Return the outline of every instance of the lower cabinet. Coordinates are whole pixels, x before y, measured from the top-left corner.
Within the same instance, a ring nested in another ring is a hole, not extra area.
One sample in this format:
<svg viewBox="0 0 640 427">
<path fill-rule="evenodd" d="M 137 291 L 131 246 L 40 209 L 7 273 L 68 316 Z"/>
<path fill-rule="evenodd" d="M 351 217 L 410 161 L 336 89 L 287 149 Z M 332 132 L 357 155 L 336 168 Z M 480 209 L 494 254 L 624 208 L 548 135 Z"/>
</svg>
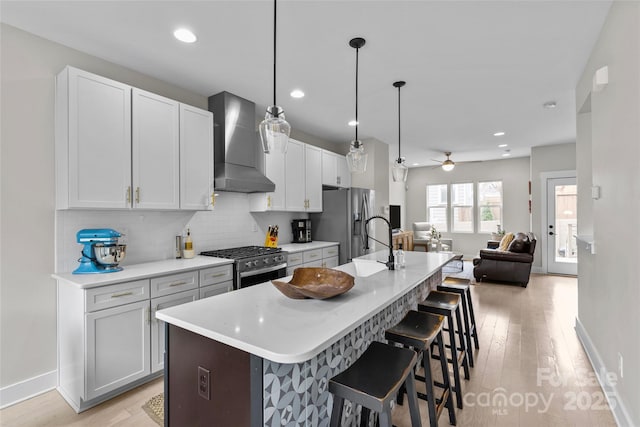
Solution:
<svg viewBox="0 0 640 427">
<path fill-rule="evenodd" d="M 160 375 L 164 368 L 165 334 L 164 322 L 155 318 L 156 311 L 232 290 L 232 281 L 226 280 L 232 276 L 232 264 L 85 289 L 63 280 L 58 280 L 58 391 L 76 411 L 80 412 Z M 206 278 L 204 287 L 200 286 L 202 276 Z"/>
<path fill-rule="evenodd" d="M 287 262 L 287 276 L 292 275 L 295 269 L 299 267 L 317 267 L 332 268 L 339 265 L 339 245 L 336 245 L 328 247 L 308 250 L 289 254 Z"/>
</svg>

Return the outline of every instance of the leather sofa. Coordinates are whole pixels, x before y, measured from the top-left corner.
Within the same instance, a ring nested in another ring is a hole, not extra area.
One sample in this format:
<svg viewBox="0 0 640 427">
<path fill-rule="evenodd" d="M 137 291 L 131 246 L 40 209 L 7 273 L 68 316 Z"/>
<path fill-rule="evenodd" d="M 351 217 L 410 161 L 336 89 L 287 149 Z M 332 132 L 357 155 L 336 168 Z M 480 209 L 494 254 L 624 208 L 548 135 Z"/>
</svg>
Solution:
<svg viewBox="0 0 640 427">
<path fill-rule="evenodd" d="M 472 260 L 474 266 L 473 273 L 476 280 L 478 282 L 485 280 L 489 281 L 514 283 L 526 288 L 528 283 L 536 245 L 536 236 L 532 233 L 517 233 L 506 251 L 495 249 L 481 249 L 478 257 Z"/>
</svg>

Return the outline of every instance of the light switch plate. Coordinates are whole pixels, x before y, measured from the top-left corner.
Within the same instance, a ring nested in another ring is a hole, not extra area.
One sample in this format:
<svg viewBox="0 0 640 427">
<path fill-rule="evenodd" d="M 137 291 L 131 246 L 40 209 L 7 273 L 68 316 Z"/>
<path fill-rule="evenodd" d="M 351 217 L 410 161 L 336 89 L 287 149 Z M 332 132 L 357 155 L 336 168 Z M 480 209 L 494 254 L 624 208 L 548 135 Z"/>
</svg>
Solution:
<svg viewBox="0 0 640 427">
<path fill-rule="evenodd" d="M 596 199 L 596 200 L 600 198 L 600 186 L 592 186 L 591 189 L 591 195 L 592 199 Z"/>
</svg>

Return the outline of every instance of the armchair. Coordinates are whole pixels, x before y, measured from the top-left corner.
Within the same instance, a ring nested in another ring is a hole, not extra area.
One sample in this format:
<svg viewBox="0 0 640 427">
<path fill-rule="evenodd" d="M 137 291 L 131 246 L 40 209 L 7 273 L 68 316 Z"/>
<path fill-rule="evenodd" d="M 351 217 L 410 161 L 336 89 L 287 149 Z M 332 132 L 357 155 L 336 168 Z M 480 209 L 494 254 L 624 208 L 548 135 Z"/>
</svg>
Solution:
<svg viewBox="0 0 640 427">
<path fill-rule="evenodd" d="M 477 282 L 484 280 L 504 282 L 513 282 L 525 288 L 528 284 L 536 243 L 536 236 L 532 233 L 517 233 L 506 251 L 502 251 L 497 249 L 481 249 L 478 258 L 473 259 L 474 268 L 473 273 Z"/>
<path fill-rule="evenodd" d="M 426 222 L 415 222 L 412 224 L 413 230 L 413 247 L 420 246 L 424 247 L 425 251 L 430 251 L 431 235 L 432 227 L 430 223 Z M 452 239 L 442 238 L 444 239 L 440 239 L 441 245 L 443 251 L 448 251 L 452 249 Z"/>
</svg>

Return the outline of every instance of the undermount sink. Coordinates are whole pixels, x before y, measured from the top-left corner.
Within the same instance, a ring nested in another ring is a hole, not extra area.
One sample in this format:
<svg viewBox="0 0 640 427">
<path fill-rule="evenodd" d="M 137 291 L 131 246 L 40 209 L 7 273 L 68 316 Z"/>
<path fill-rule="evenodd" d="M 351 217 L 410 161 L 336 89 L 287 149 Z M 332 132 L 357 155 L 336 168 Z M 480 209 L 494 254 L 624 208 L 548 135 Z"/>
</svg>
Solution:
<svg viewBox="0 0 640 427">
<path fill-rule="evenodd" d="M 367 277 L 383 270 L 386 270 L 387 268 L 385 264 L 378 262 L 374 260 L 369 260 L 353 259 L 352 262 L 355 268 L 355 272 L 356 276 L 361 277 Z"/>
</svg>

